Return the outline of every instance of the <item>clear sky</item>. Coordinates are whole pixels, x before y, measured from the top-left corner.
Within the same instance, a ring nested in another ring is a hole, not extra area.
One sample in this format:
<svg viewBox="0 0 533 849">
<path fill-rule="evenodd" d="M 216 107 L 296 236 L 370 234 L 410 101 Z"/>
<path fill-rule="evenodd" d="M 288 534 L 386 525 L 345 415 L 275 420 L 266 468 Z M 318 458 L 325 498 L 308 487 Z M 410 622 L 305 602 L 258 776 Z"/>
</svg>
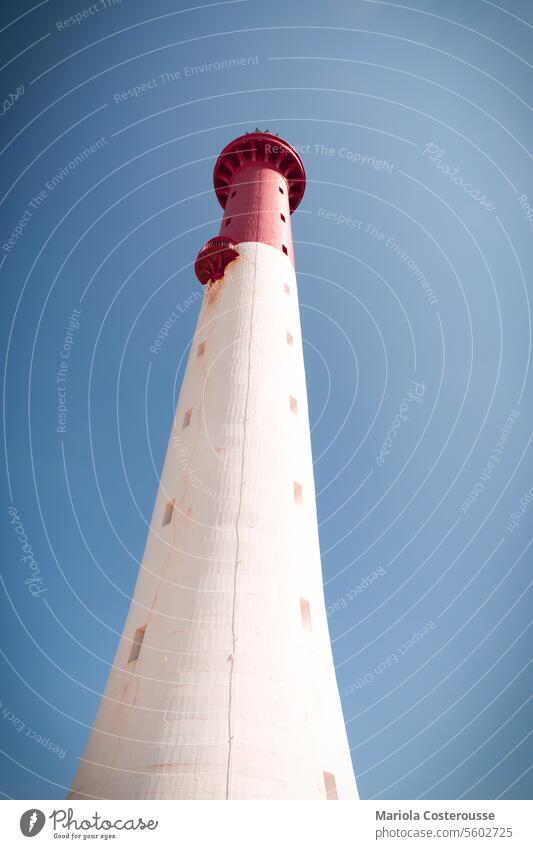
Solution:
<svg viewBox="0 0 533 849">
<path fill-rule="evenodd" d="M 225 143 L 255 126 L 277 132 L 299 148 L 308 174 L 307 192 L 293 222 L 311 418 L 326 599 L 338 679 L 360 793 L 363 798 L 531 798 L 531 532 L 533 519 L 531 321 L 533 187 L 530 152 L 533 12 L 529 2 L 382 1 L 185 3 L 165 1 L 49 2 L 34 7 L 25 0 L 2 6 L 3 96 L 1 278 L 5 433 L 3 446 L 2 679 L 0 694 L 1 792 L 13 798 L 64 798 L 91 727 L 135 583 L 185 362 L 201 299 L 192 266 L 200 245 L 217 232 L 221 210 L 212 190 L 212 165 Z M 151 349 L 170 313 L 180 314 L 155 354 Z"/>
</svg>

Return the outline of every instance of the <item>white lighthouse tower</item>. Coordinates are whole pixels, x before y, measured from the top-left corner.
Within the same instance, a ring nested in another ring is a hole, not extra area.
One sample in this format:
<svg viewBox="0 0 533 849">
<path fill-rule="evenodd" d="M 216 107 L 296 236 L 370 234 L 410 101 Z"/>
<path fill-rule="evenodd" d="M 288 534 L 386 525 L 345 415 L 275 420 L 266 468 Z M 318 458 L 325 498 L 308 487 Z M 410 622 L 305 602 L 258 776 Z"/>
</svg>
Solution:
<svg viewBox="0 0 533 849">
<path fill-rule="evenodd" d="M 356 799 L 357 794 L 333 664 L 324 602 L 304 366 L 290 217 L 304 195 L 305 173 L 300 157 L 288 143 L 270 133 L 254 132 L 235 139 L 222 151 L 214 170 L 215 191 L 224 210 L 220 234 L 202 249 L 194 266 L 205 291 L 168 447 L 144 557 L 124 630 L 95 723 L 70 793 L 70 799 Z"/>
</svg>

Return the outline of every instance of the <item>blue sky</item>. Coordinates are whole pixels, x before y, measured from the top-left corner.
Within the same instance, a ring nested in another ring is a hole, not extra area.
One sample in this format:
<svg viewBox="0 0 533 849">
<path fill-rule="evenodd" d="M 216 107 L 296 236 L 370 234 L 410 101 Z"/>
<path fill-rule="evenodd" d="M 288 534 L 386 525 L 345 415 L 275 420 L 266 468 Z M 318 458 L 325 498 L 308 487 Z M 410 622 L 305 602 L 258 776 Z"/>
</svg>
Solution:
<svg viewBox="0 0 533 849">
<path fill-rule="evenodd" d="M 531 548 L 531 239 L 533 191 L 530 153 L 531 9 L 526 2 L 425 2 L 231 3 L 187 5 L 129 0 L 89 13 L 90 4 L 51 2 L 5 5 L 2 11 L 5 56 L 1 259 L 5 421 L 3 494 L 1 791 L 12 798 L 64 798 L 93 720 L 134 586 L 185 362 L 199 307 L 193 264 L 199 247 L 217 232 L 221 211 L 212 189 L 212 167 L 219 152 L 230 139 L 257 126 L 279 133 L 300 149 L 308 175 L 307 191 L 293 223 L 310 408 L 326 598 L 338 680 L 362 798 L 531 798 L 530 673 Z M 149 351 L 170 313 L 180 314 L 157 354 Z M 58 432 L 59 399 L 65 399 L 64 432 Z"/>
</svg>

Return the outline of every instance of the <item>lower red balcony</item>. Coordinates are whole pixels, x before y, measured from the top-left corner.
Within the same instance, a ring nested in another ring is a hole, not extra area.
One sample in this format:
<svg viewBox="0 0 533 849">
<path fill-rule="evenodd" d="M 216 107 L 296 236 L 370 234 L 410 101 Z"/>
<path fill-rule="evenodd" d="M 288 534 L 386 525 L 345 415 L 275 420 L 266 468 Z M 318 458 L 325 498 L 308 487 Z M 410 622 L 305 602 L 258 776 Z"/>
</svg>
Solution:
<svg viewBox="0 0 533 849">
<path fill-rule="evenodd" d="M 224 276 L 226 266 L 239 256 L 236 246 L 237 243 L 231 239 L 222 237 L 215 237 L 207 242 L 198 254 L 195 264 L 195 272 L 199 281 L 204 285 L 211 281 L 218 280 Z"/>
</svg>

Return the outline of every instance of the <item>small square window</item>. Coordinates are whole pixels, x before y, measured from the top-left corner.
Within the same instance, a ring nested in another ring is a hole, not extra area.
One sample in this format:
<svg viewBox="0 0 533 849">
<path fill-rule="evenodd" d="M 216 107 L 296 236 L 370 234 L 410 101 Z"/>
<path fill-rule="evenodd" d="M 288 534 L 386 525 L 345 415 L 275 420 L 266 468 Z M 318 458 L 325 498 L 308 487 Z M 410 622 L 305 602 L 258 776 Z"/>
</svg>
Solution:
<svg viewBox="0 0 533 849">
<path fill-rule="evenodd" d="M 289 295 L 290 293 L 290 287 L 285 282 L 284 286 L 284 290 L 285 294 Z"/>
<path fill-rule="evenodd" d="M 284 193 L 284 191 L 282 187 L 280 185 L 278 188 L 280 193 L 283 195 Z"/>
<path fill-rule="evenodd" d="M 300 607 L 302 623 L 304 629 L 308 631 L 312 631 L 312 622 L 311 618 L 310 605 L 308 600 L 300 597 Z"/>
<path fill-rule="evenodd" d="M 133 662 L 137 660 L 140 654 L 141 647 L 143 642 L 146 629 L 146 624 L 136 629 L 134 637 L 132 643 L 128 660 L 129 663 Z"/>
<path fill-rule="evenodd" d="M 198 346 L 197 353 L 197 357 L 202 357 L 205 351 L 205 342 L 201 342 Z"/>
<path fill-rule="evenodd" d="M 225 225 L 227 228 L 230 224 L 232 219 L 231 218 L 231 217 L 227 219 Z"/>
<path fill-rule="evenodd" d="M 291 333 L 287 331 L 287 342 L 289 346 L 293 346 L 293 337 Z"/>
<path fill-rule="evenodd" d="M 324 771 L 323 776 L 326 793 L 327 800 L 338 800 L 338 795 L 337 791 L 335 778 L 334 774 Z"/>
<path fill-rule="evenodd" d="M 282 245 L 282 250 L 285 255 L 288 255 L 288 251 L 287 247 L 283 244 Z"/>
<path fill-rule="evenodd" d="M 171 500 L 166 503 L 162 524 L 165 526 L 171 522 L 174 508 L 174 500 Z"/>
<path fill-rule="evenodd" d="M 302 486 L 297 481 L 293 481 L 294 500 L 297 504 L 302 505 Z"/>
<path fill-rule="evenodd" d="M 286 220 L 286 219 L 283 213 L 280 213 L 280 217 L 283 222 L 287 221 Z"/>
<path fill-rule="evenodd" d="M 289 396 L 290 398 L 290 410 L 293 414 L 297 415 L 298 411 L 298 408 L 297 401 L 293 396 Z"/>
<path fill-rule="evenodd" d="M 182 425 L 182 429 L 183 429 L 189 426 L 191 420 L 192 412 L 192 408 L 190 408 L 185 412 Z"/>
</svg>

